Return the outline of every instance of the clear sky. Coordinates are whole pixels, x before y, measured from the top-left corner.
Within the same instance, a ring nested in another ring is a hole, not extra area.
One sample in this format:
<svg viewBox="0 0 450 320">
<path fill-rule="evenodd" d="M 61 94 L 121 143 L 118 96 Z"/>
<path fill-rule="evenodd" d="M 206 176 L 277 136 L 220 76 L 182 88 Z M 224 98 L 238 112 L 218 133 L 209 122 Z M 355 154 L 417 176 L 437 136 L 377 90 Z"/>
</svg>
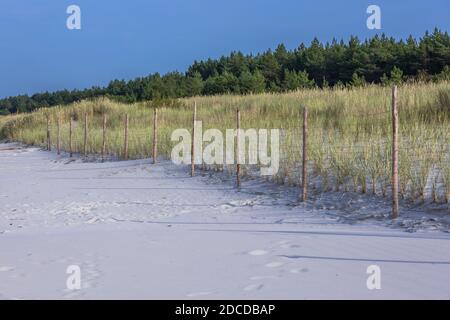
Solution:
<svg viewBox="0 0 450 320">
<path fill-rule="evenodd" d="M 245 53 L 256 53 L 271 48 L 282 42 L 290 49 L 297 47 L 301 42 L 308 43 L 316 36 L 324 42 L 334 37 L 347 39 L 351 35 L 356 35 L 362 39 L 381 32 L 397 38 L 404 38 L 411 34 L 418 37 L 435 27 L 450 32 L 450 0 L 218 0 L 4 0 L 0 0 L 0 97 L 25 93 L 89 87 L 95 85 L 105 85 L 112 79 L 129 79 L 155 72 L 163 73 L 175 70 L 184 71 L 195 59 L 216 58 L 235 50 L 239 50 Z M 381 7 L 382 31 L 370 30 L 366 27 L 367 14 L 366 10 L 371 3 Z M 67 16 L 66 9 L 73 3 L 81 8 L 81 30 L 68 30 L 66 26 Z"/>
</svg>

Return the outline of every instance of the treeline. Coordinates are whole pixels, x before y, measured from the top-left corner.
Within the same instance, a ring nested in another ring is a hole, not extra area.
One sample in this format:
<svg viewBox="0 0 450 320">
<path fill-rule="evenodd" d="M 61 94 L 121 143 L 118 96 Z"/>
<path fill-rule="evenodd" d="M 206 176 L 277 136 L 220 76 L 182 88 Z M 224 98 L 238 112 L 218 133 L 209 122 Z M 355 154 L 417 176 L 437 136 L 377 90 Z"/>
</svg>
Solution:
<svg viewBox="0 0 450 320">
<path fill-rule="evenodd" d="M 0 100 L 0 114 L 32 111 L 36 108 L 67 104 L 76 101 L 103 96 L 126 102 L 229 93 L 246 94 L 251 93 L 288 91 L 300 88 L 340 86 L 359 86 L 369 83 L 399 83 L 405 81 L 434 81 L 442 79 L 450 79 L 450 38 L 448 33 L 436 29 L 432 34 L 427 32 L 419 41 L 410 36 L 407 40 L 398 40 L 382 35 L 362 41 L 352 36 L 348 42 L 334 40 L 329 43 L 322 44 L 318 39 L 314 39 L 308 47 L 303 44 L 293 50 L 289 50 L 281 43 L 275 50 L 271 50 L 255 55 L 245 55 L 240 52 L 232 52 L 229 56 L 201 61 L 195 61 L 185 73 L 175 72 L 168 73 L 162 76 L 158 73 L 128 81 L 120 80 L 112 80 L 107 87 L 98 87 L 82 90 L 48 92 L 31 95 L 21 95 Z"/>
</svg>

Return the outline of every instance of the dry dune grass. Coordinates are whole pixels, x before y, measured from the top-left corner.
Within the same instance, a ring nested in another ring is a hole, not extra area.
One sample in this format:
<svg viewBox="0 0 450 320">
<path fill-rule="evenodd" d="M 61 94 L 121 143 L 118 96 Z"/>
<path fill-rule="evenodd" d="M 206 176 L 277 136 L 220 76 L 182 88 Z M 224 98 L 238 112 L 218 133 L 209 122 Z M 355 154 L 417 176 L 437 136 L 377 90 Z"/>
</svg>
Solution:
<svg viewBox="0 0 450 320">
<path fill-rule="evenodd" d="M 307 105 L 309 112 L 309 134 L 310 174 L 314 177 L 318 187 L 324 191 L 338 190 L 376 193 L 385 197 L 390 191 L 391 123 L 391 88 L 371 85 L 364 87 L 349 89 L 314 89 L 278 94 L 264 94 L 240 96 L 226 95 L 188 98 L 178 100 L 165 107 L 159 104 L 158 126 L 159 154 L 168 158 L 173 144 L 170 140 L 171 132 L 177 128 L 191 128 L 192 108 L 195 100 L 198 107 L 198 119 L 203 121 L 203 128 L 235 128 L 235 109 L 241 108 L 241 128 L 282 128 L 280 171 L 273 179 L 279 182 L 294 185 L 300 181 L 301 139 L 301 108 Z M 412 201 L 448 202 L 450 194 L 450 159 L 449 152 L 450 130 L 450 82 L 402 85 L 399 90 L 400 140 L 400 195 Z M 126 105 L 102 98 L 92 101 L 84 101 L 67 106 L 39 110 L 30 114 L 0 117 L 0 127 L 3 136 L 29 144 L 44 146 L 46 142 L 46 116 L 50 115 L 52 144 L 55 144 L 57 117 L 61 119 L 62 148 L 68 151 L 69 123 L 70 116 L 74 119 L 74 152 L 81 152 L 83 148 L 84 114 L 88 114 L 89 139 L 87 148 L 89 153 L 100 153 L 102 144 L 102 114 L 107 115 L 107 152 L 120 158 L 123 150 L 124 132 L 124 115 L 129 114 L 129 158 L 149 157 L 151 153 L 153 113 L 155 103 L 147 102 Z"/>
</svg>

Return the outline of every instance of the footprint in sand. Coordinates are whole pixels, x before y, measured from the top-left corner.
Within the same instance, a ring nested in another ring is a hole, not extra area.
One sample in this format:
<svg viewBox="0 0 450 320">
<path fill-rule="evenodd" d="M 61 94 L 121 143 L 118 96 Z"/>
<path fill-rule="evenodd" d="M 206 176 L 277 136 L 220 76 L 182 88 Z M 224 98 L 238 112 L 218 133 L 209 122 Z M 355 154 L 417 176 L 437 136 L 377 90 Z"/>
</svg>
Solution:
<svg viewBox="0 0 450 320">
<path fill-rule="evenodd" d="M 253 291 L 262 289 L 265 286 L 262 284 L 252 284 L 247 286 L 242 290 L 247 291 Z"/>
<path fill-rule="evenodd" d="M 278 243 L 280 247 L 280 248 L 284 249 L 299 248 L 302 246 L 295 244 L 291 244 L 289 240 L 283 240 Z"/>
<path fill-rule="evenodd" d="M 307 268 L 299 268 L 295 269 L 291 269 L 290 272 L 293 273 L 300 273 L 300 272 L 304 273 L 309 271 L 309 269 Z"/>
<path fill-rule="evenodd" d="M 276 268 L 284 265 L 286 263 L 278 261 L 274 261 L 269 263 L 268 263 L 264 266 L 271 268 Z"/>
<path fill-rule="evenodd" d="M 264 250 L 258 249 L 256 250 L 255 250 L 248 252 L 249 255 L 258 256 L 266 255 L 268 252 Z"/>
<path fill-rule="evenodd" d="M 14 270 L 14 269 L 13 267 L 5 266 L 0 266 L 0 272 L 6 272 Z"/>
<path fill-rule="evenodd" d="M 237 210 L 236 209 L 236 208 L 230 205 L 226 204 L 223 204 L 219 206 L 220 212 L 225 213 L 231 213 Z"/>
</svg>

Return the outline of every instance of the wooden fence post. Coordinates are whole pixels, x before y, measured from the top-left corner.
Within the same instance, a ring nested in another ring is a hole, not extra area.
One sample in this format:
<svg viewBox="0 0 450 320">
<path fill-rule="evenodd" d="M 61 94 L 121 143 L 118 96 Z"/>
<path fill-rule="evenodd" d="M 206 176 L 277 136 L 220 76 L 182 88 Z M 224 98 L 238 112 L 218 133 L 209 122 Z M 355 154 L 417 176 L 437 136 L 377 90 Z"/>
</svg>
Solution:
<svg viewBox="0 0 450 320">
<path fill-rule="evenodd" d="M 47 150 L 50 151 L 51 151 L 51 142 L 50 138 L 51 140 L 50 133 L 50 118 L 48 114 L 46 115 L 47 127 Z"/>
<path fill-rule="evenodd" d="M 157 162 L 157 141 L 158 143 L 157 136 L 157 108 L 154 109 L 153 126 L 153 143 L 152 148 L 153 146 L 152 152 L 153 164 L 156 164 Z"/>
<path fill-rule="evenodd" d="M 59 114 L 58 113 L 57 126 L 57 154 L 60 155 L 61 143 L 61 134 L 60 130 L 61 124 L 61 118 Z"/>
<path fill-rule="evenodd" d="M 103 113 L 103 118 L 102 135 L 102 152 L 101 150 L 102 158 L 102 163 L 105 159 L 106 147 L 106 115 L 107 114 Z"/>
<path fill-rule="evenodd" d="M 70 119 L 69 128 L 69 150 L 70 158 L 72 158 L 73 154 L 73 141 L 72 143 L 73 135 L 73 118 L 71 115 Z"/>
<path fill-rule="evenodd" d="M 392 134 L 393 132 L 392 141 L 392 218 L 394 219 L 398 217 L 399 213 L 398 184 L 398 117 L 397 94 L 397 86 L 394 85 L 392 89 Z"/>
<path fill-rule="evenodd" d="M 308 158 L 307 157 L 307 150 L 308 128 L 307 124 L 308 120 L 308 111 L 307 107 L 304 107 L 303 112 L 303 122 L 302 151 L 302 190 L 301 201 L 304 201 L 303 202 L 307 200 L 308 180 L 307 165 Z"/>
<path fill-rule="evenodd" d="M 236 140 L 237 144 L 236 153 L 236 184 L 238 188 L 239 188 L 241 184 L 240 181 L 240 112 L 239 107 L 236 111 L 236 119 L 237 135 Z"/>
<path fill-rule="evenodd" d="M 195 172 L 195 157 L 194 159 L 195 151 L 195 135 L 196 137 L 195 130 L 195 126 L 197 111 L 197 105 L 195 101 L 194 103 L 193 119 L 192 126 L 192 132 L 191 151 L 191 176 L 194 176 Z"/>
<path fill-rule="evenodd" d="M 83 153 L 85 158 L 87 155 L 87 141 L 88 127 L 87 129 L 88 123 L 88 116 L 86 112 L 84 115 L 84 140 Z"/>
<path fill-rule="evenodd" d="M 128 135 L 129 117 L 127 113 L 125 116 L 125 120 L 124 127 L 125 125 L 124 140 L 124 159 L 127 160 L 128 160 Z"/>
</svg>

